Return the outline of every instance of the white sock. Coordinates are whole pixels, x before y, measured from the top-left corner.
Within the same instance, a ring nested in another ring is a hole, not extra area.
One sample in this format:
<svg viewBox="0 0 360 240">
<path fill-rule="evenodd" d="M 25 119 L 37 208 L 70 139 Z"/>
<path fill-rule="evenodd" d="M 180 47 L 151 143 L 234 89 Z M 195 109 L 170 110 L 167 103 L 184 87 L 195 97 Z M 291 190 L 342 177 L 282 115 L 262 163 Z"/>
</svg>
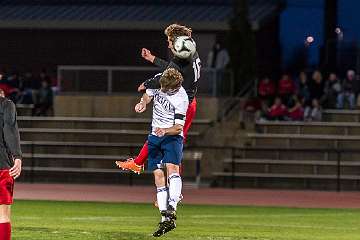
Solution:
<svg viewBox="0 0 360 240">
<path fill-rule="evenodd" d="M 176 173 L 173 173 L 175 174 L 171 174 L 168 178 L 169 184 L 169 205 L 171 205 L 175 210 L 177 209 L 177 205 L 178 203 L 181 199 L 182 183 L 182 181 L 180 175 Z"/>
<path fill-rule="evenodd" d="M 157 188 L 157 200 L 159 211 L 167 210 L 168 198 L 168 189 L 165 185 L 164 187 L 161 187 Z M 162 217 L 162 221 L 165 221 L 165 219 L 166 218 Z"/>
</svg>

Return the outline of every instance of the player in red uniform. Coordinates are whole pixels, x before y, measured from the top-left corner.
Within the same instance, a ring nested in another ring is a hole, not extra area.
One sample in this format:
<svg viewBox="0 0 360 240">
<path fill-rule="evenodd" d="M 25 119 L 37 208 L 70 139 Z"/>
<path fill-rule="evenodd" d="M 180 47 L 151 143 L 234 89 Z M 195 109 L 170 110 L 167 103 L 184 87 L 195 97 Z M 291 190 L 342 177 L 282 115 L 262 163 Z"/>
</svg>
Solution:
<svg viewBox="0 0 360 240">
<path fill-rule="evenodd" d="M 16 118 L 16 108 L 14 103 L 4 97 L 4 92 L 0 89 L 0 119 L 1 123 L 0 146 L 1 149 L 0 154 L 0 240 L 11 240 L 10 208 L 13 202 L 13 195 L 14 179 L 20 176 L 22 163 L 21 158 L 20 140 Z"/>
<path fill-rule="evenodd" d="M 184 134 L 184 143 L 186 140 L 187 134 L 190 127 L 195 116 L 196 110 L 196 100 L 195 96 L 197 91 L 197 85 L 200 75 L 201 62 L 198 53 L 196 52 L 187 59 L 182 59 L 175 56 L 173 58 L 170 62 L 166 62 L 166 61 L 154 56 L 148 49 L 142 48 L 142 55 L 143 58 L 161 68 L 162 71 L 169 68 L 174 68 L 182 74 L 184 80 L 182 85 L 186 91 L 189 99 L 189 106 L 186 114 L 186 118 L 183 130 Z M 130 170 L 138 174 L 142 171 L 144 164 L 148 157 L 148 145 L 146 141 L 138 156 L 134 159 L 130 158 L 123 162 L 118 160 L 116 164 L 121 168 L 125 170 Z M 177 24 L 171 24 L 166 28 L 164 32 L 167 37 L 168 45 L 168 49 L 173 49 L 173 44 L 176 38 L 182 36 L 186 36 L 191 37 L 192 30 L 188 27 Z M 156 89 L 160 87 L 159 81 L 160 75 L 146 81 L 138 87 L 138 91 L 142 91 L 148 88 Z"/>
</svg>

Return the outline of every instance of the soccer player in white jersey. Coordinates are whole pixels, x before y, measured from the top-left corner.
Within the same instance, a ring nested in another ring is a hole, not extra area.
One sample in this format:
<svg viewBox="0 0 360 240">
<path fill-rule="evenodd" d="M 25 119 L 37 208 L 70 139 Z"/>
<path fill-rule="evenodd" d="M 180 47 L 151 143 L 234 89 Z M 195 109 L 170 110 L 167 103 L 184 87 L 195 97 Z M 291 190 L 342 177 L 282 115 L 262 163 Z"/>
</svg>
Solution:
<svg viewBox="0 0 360 240">
<path fill-rule="evenodd" d="M 176 227 L 175 221 L 177 205 L 181 198 L 182 182 L 179 172 L 179 166 L 181 162 L 183 153 L 183 127 L 185 123 L 186 114 L 189 103 L 186 91 L 181 85 L 183 80 L 181 73 L 172 67 L 164 71 L 160 79 L 160 83 L 161 89 L 147 89 L 140 101 L 135 107 L 136 112 L 141 113 L 145 111 L 147 104 L 153 100 L 152 130 L 148 137 L 148 150 L 149 154 L 148 163 L 148 169 L 154 173 L 155 183 L 157 190 L 157 199 L 158 205 L 161 215 L 161 220 L 158 228 L 153 234 L 154 237 L 159 237 Z M 164 170 L 167 171 L 168 181 L 168 187 L 165 175 Z"/>
</svg>

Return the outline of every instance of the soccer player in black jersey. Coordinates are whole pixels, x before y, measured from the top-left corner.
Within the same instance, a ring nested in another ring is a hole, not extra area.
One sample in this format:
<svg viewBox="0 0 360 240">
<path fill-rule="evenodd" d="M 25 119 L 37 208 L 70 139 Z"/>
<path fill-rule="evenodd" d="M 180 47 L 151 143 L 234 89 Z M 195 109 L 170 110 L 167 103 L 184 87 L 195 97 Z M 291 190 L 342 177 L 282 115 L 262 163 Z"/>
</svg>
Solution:
<svg viewBox="0 0 360 240">
<path fill-rule="evenodd" d="M 4 92 L 0 89 L 0 119 L 1 123 L 0 138 L 0 240 L 11 240 L 10 210 L 10 206 L 13 202 L 13 195 L 14 179 L 20 176 L 22 163 L 21 159 L 20 140 L 16 117 L 16 109 L 14 103 L 4 97 Z"/>
</svg>

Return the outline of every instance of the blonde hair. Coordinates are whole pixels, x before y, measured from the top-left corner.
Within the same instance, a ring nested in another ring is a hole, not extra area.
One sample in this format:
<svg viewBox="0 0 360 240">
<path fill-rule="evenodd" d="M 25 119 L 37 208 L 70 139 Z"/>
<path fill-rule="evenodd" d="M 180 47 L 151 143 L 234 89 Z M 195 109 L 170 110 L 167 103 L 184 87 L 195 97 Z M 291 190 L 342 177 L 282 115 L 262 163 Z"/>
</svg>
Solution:
<svg viewBox="0 0 360 240">
<path fill-rule="evenodd" d="M 192 29 L 180 24 L 175 23 L 170 25 L 164 30 L 164 34 L 173 42 L 175 39 L 176 38 L 180 36 L 186 36 L 191 37 Z"/>
<path fill-rule="evenodd" d="M 183 78 L 180 72 L 174 68 L 167 68 L 163 73 L 160 79 L 160 82 L 161 88 L 167 90 L 176 89 L 180 88 L 183 81 Z"/>
</svg>

